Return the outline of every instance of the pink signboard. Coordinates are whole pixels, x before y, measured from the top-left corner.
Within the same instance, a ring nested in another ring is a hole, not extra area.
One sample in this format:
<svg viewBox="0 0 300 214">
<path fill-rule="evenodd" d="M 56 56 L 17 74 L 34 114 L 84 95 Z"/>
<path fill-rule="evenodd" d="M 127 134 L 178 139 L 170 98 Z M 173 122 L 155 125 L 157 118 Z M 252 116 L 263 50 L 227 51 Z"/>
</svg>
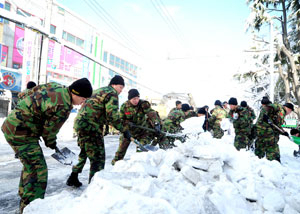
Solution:
<svg viewBox="0 0 300 214">
<path fill-rule="evenodd" d="M 8 46 L 2 45 L 2 49 L 1 53 L 2 51 L 1 58 L 1 62 L 0 60 L 1 64 L 0 62 L 1 65 L 6 67 L 7 65 L 8 50 Z"/>
<path fill-rule="evenodd" d="M 83 56 L 80 54 L 66 47 L 62 46 L 61 50 L 60 61 L 59 69 L 67 71 L 71 71 L 71 67 L 78 68 L 82 69 L 83 67 Z"/>
<path fill-rule="evenodd" d="M 23 59 L 24 41 L 24 29 L 21 28 L 16 26 L 15 31 L 14 43 L 13 52 L 13 62 L 22 65 Z"/>
<path fill-rule="evenodd" d="M 47 68 L 53 68 L 54 64 L 53 66 L 54 54 L 55 42 L 51 40 L 49 40 L 48 49 L 48 55 Z"/>
</svg>

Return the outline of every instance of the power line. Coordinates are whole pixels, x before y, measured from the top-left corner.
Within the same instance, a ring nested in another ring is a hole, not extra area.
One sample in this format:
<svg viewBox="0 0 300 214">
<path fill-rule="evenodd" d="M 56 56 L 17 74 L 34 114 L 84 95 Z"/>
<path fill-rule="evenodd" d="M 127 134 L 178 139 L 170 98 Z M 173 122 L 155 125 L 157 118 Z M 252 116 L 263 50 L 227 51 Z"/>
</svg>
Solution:
<svg viewBox="0 0 300 214">
<path fill-rule="evenodd" d="M 168 27 L 174 35 L 178 41 L 181 46 L 182 44 L 182 47 L 185 47 L 183 43 L 185 43 L 183 38 L 180 36 L 176 27 L 174 27 L 174 25 L 170 19 L 168 15 L 170 13 L 166 12 L 165 13 L 166 7 L 164 10 L 163 7 L 165 5 L 161 6 L 157 1 L 154 0 L 151 0 L 151 2 L 155 9 L 163 20 L 167 25 Z M 174 22 L 175 24 L 175 21 Z"/>
<path fill-rule="evenodd" d="M 141 48 L 137 46 L 135 42 L 127 35 L 126 35 L 123 33 L 127 31 L 121 30 L 119 24 L 106 12 L 103 7 L 102 7 L 95 1 L 92 2 L 91 0 L 83 0 L 86 2 L 90 9 L 92 9 L 98 17 L 100 17 L 109 28 L 117 35 L 129 45 L 129 47 L 133 47 L 138 53 L 142 52 Z M 137 54 L 140 55 L 142 54 Z"/>
</svg>

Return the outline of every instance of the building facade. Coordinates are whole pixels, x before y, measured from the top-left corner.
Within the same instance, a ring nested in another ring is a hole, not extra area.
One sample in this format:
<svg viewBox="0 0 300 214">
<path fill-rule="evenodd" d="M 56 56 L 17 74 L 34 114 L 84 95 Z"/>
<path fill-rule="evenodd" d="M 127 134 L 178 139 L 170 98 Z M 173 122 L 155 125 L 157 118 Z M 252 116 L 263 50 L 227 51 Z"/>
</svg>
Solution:
<svg viewBox="0 0 300 214">
<path fill-rule="evenodd" d="M 0 0 L 0 8 L 22 17 L 44 30 L 50 36 L 43 36 L 38 29 L 34 30 L 21 23 L 17 23 L 4 19 L 0 20 L 0 27 L 1 79 L 0 88 L 11 90 L 14 95 L 24 89 L 28 81 L 34 81 L 39 84 L 45 83 L 53 81 L 68 85 L 77 79 L 84 77 L 88 78 L 91 82 L 94 89 L 107 85 L 112 77 L 116 74 L 123 76 L 126 83 L 125 93 L 121 97 L 121 103 L 126 99 L 127 91 L 131 88 L 137 88 L 138 74 L 141 70 L 140 59 L 134 52 L 127 48 L 118 41 L 107 35 L 70 10 L 51 0 L 42 1 L 38 0 L 30 0 L 26 1 L 18 0 L 13 1 L 7 0 Z"/>
</svg>

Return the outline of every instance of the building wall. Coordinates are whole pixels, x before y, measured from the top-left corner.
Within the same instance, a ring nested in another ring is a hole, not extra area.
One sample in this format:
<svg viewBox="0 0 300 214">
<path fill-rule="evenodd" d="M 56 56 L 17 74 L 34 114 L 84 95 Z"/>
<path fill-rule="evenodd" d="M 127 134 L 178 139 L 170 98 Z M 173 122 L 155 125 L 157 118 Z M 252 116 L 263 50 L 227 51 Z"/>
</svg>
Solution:
<svg viewBox="0 0 300 214">
<path fill-rule="evenodd" d="M 76 79 L 84 77 L 89 78 L 93 85 L 94 89 L 107 85 L 114 74 L 121 74 L 125 79 L 127 91 L 132 87 L 136 88 L 137 76 L 137 72 L 141 69 L 139 65 L 139 59 L 137 55 L 117 41 L 113 39 L 68 9 L 54 2 L 51 6 L 51 17 L 50 22 L 52 26 L 48 26 L 51 36 L 63 41 L 69 46 L 75 48 L 81 52 L 80 54 L 50 39 L 48 45 L 48 59 L 41 63 L 47 63 L 47 82 L 52 81 L 60 82 L 67 85 Z M 21 14 L 25 13 L 27 16 L 31 16 L 30 20 L 43 24 L 45 21 L 45 12 L 47 9 L 46 1 L 35 0 L 21 1 L 15 1 L 17 6 L 8 0 L 5 2 L 10 4 L 10 12 Z M 16 28 L 14 23 L 10 22 L 4 24 L 3 40 L 2 44 L 7 45 L 9 48 L 7 68 L 13 68 L 13 53 Z M 136 66 L 136 70 L 134 74 L 123 70 L 109 63 L 109 57 L 111 54 L 125 60 L 131 64 Z M 26 49 L 26 52 L 35 51 L 32 65 L 38 73 L 40 47 L 32 47 L 32 50 Z M 104 66 L 102 66 L 82 55 L 92 56 Z M 30 60 L 24 58 L 23 65 L 23 74 Z M 107 53 L 108 60 L 104 61 L 104 53 Z M 37 39 L 36 46 L 41 46 L 41 42 Z M 39 75 L 36 74 L 31 76 L 37 77 Z M 48 43 L 48 40 L 43 41 Z M 24 68 L 24 61 L 26 63 Z"/>
</svg>

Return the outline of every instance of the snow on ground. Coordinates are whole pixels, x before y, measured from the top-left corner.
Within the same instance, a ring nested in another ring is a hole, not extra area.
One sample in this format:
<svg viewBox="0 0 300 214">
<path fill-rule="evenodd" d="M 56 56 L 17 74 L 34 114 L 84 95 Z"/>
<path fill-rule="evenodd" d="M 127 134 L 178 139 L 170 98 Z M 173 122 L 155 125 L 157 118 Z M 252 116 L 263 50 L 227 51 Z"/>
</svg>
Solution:
<svg viewBox="0 0 300 214">
<path fill-rule="evenodd" d="M 79 195 L 75 194 L 76 190 L 65 190 L 57 194 L 33 201 L 24 211 L 24 214 L 47 214 L 51 213 L 60 214 L 92 213 L 127 214 L 152 213 L 169 214 L 212 213 L 216 214 L 221 213 L 229 214 L 234 213 L 284 213 L 289 214 L 300 213 L 300 160 L 292 156 L 293 150 L 299 148 L 284 136 L 280 138 L 281 164 L 276 161 L 269 161 L 265 159 L 259 159 L 250 151 L 237 151 L 233 146 L 234 135 L 226 135 L 221 139 L 213 139 L 210 133 L 205 132 L 200 134 L 191 134 L 189 139 L 183 144 L 178 141 L 174 143 L 178 146 L 169 150 L 159 150 L 155 152 L 139 153 L 134 153 L 129 160 L 117 162 L 114 167 L 109 167 L 97 173 L 90 184 Z M 184 125 L 186 133 L 197 132 L 202 130 L 195 129 L 196 119 L 192 118 L 185 121 Z M 198 123 L 204 120 L 200 117 Z"/>
</svg>

